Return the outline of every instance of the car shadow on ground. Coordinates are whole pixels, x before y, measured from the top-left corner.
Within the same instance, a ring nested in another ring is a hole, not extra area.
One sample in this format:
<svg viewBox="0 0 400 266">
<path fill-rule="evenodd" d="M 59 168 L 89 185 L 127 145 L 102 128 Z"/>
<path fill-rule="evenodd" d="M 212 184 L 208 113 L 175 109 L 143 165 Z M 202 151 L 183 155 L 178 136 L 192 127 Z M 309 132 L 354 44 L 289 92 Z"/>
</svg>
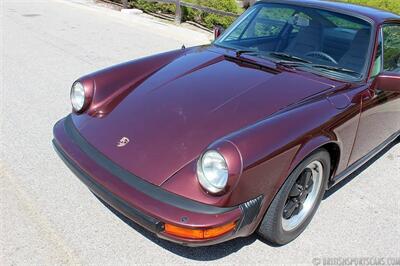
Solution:
<svg viewBox="0 0 400 266">
<path fill-rule="evenodd" d="M 219 259 L 227 256 L 238 251 L 242 248 L 255 242 L 258 238 L 256 234 L 254 234 L 248 237 L 234 239 L 230 241 L 215 245 L 211 246 L 203 247 L 198 247 L 194 248 L 192 247 L 184 246 L 162 239 L 158 238 L 153 232 L 148 231 L 129 219 L 109 205 L 100 198 L 95 195 L 104 206 L 105 206 L 119 218 L 128 225 L 135 230 L 151 241 L 163 248 L 173 253 L 186 258 L 199 261 L 211 261 Z"/>
<path fill-rule="evenodd" d="M 400 144 L 400 137 L 399 137 L 385 148 L 373 157 L 362 166 L 354 172 L 327 191 L 324 196 L 323 200 L 325 200 L 332 196 L 336 192 L 356 178 L 359 175 L 368 168 L 380 158 L 396 145 Z"/>
<path fill-rule="evenodd" d="M 212 246 L 195 248 L 179 245 L 159 238 L 154 234 L 144 229 L 129 219 L 102 200 L 96 196 L 99 200 L 104 205 L 119 218 L 128 225 L 148 239 L 163 248 L 173 253 L 186 258 L 199 261 L 213 261 L 227 256 L 238 251 L 244 247 L 250 245 L 256 241 L 260 241 L 269 246 L 274 248 L 279 247 L 268 242 L 260 238 L 255 233 L 249 237 L 239 238 L 223 243 Z M 400 143 L 400 139 L 397 139 L 395 142 L 389 145 L 366 163 L 355 172 L 343 180 L 333 188 L 326 192 L 324 199 L 325 200 L 332 196 L 336 192 L 349 183 L 355 178 L 396 145 Z"/>
</svg>

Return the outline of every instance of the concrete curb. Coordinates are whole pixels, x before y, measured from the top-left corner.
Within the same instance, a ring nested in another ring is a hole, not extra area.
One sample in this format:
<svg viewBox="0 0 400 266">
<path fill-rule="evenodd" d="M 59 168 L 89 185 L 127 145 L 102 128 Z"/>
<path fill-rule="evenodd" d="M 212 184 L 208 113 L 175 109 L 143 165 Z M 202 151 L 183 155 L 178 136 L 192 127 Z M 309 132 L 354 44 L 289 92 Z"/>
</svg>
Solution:
<svg viewBox="0 0 400 266">
<path fill-rule="evenodd" d="M 121 13 L 123 14 L 132 15 L 139 15 L 143 14 L 143 11 L 138 9 L 121 9 Z"/>
</svg>

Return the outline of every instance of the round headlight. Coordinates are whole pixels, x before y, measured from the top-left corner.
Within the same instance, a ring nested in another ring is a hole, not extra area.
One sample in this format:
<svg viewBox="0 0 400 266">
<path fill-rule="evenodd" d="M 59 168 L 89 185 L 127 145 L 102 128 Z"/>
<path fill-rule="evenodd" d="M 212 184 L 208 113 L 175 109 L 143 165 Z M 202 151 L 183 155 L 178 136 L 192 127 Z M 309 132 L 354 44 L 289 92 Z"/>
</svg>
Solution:
<svg viewBox="0 0 400 266">
<path fill-rule="evenodd" d="M 212 193 L 217 193 L 222 191 L 225 187 L 228 181 L 228 169 L 227 164 L 223 156 L 219 152 L 214 150 L 210 150 L 205 153 L 200 159 L 198 163 L 197 169 L 197 173 L 198 179 L 203 188 Z"/>
<path fill-rule="evenodd" d="M 85 104 L 85 98 L 86 98 L 84 86 L 79 82 L 75 82 L 72 86 L 70 95 L 72 107 L 73 107 L 74 111 L 79 112 L 84 108 Z"/>
</svg>

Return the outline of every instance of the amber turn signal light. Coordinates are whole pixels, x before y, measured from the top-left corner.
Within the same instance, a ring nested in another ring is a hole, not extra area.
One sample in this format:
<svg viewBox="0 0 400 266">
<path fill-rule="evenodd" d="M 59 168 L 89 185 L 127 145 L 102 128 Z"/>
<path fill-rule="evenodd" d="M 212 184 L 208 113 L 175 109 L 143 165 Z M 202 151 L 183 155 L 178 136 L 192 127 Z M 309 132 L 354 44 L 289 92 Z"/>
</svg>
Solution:
<svg viewBox="0 0 400 266">
<path fill-rule="evenodd" d="M 207 239 L 217 237 L 235 229 L 236 227 L 236 222 L 232 222 L 227 224 L 217 227 L 206 229 L 193 229 L 181 227 L 169 224 L 165 224 L 165 232 L 171 235 L 172 235 L 185 238 L 194 239 Z"/>
</svg>

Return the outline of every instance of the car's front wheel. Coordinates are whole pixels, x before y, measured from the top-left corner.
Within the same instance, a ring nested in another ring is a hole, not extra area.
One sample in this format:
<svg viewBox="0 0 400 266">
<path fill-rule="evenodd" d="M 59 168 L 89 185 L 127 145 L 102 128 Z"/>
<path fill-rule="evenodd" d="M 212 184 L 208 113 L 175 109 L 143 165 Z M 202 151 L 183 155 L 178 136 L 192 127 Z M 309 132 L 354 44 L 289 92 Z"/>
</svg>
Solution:
<svg viewBox="0 0 400 266">
<path fill-rule="evenodd" d="M 287 244 L 299 236 L 305 229 L 313 217 L 320 203 L 325 192 L 330 173 L 331 166 L 330 155 L 326 150 L 320 149 L 315 152 L 298 165 L 295 169 L 289 176 L 272 202 L 266 213 L 264 218 L 258 230 L 259 235 L 271 243 L 279 245 Z"/>
</svg>

